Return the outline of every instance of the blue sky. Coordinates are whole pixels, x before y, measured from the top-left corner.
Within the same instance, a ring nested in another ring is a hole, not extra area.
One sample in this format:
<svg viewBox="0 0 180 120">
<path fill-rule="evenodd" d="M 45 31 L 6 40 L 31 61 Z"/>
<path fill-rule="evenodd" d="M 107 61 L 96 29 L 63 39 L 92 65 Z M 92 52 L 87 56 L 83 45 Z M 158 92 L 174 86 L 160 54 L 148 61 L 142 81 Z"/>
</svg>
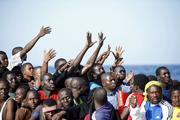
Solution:
<svg viewBox="0 0 180 120">
<path fill-rule="evenodd" d="M 116 45 L 121 45 L 125 50 L 123 55 L 124 59 L 124 64 L 180 64 L 180 56 L 178 52 L 180 47 L 180 0 L 101 0 L 27 0 L 29 1 L 21 0 L 0 0 L 0 26 L 1 46 L 0 50 L 6 51 L 10 58 L 12 48 L 16 46 L 24 46 L 29 41 L 38 33 L 41 26 L 52 26 L 52 33 L 41 39 L 28 54 L 28 61 L 32 62 L 33 65 L 40 65 L 42 62 L 42 58 L 43 50 L 53 48 L 57 51 L 57 56 L 50 63 L 51 66 L 57 58 L 63 57 L 67 59 L 74 58 L 83 47 L 86 40 L 86 32 L 88 31 L 92 32 L 93 38 L 94 41 L 98 41 L 98 32 L 102 32 L 106 35 L 106 39 L 100 53 L 107 49 L 108 44 L 110 44 L 113 51 Z M 98 44 L 89 49 L 82 62 L 85 63 Z M 106 64 L 112 64 L 114 59 L 111 54 L 105 63 Z"/>
</svg>

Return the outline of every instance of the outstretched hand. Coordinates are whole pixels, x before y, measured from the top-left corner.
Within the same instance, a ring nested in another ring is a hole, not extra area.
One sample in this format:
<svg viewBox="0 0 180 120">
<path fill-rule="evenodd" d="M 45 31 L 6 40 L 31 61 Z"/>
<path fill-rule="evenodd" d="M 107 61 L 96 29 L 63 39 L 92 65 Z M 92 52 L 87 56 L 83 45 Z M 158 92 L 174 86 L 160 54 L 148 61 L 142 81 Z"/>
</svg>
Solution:
<svg viewBox="0 0 180 120">
<path fill-rule="evenodd" d="M 87 32 L 87 44 L 86 42 L 87 47 L 91 47 L 98 41 L 92 42 L 92 34 L 89 32 Z"/>
<path fill-rule="evenodd" d="M 104 41 L 106 38 L 106 36 L 105 38 L 102 32 L 100 33 L 98 33 L 99 39 L 99 45 L 101 45 L 102 46 Z"/>
<path fill-rule="evenodd" d="M 38 34 L 39 37 L 43 37 L 45 35 L 50 33 L 51 32 L 51 28 L 49 26 L 47 27 L 42 26 L 39 33 Z"/>
<path fill-rule="evenodd" d="M 44 53 L 44 61 L 47 62 L 48 62 L 56 56 L 56 51 L 52 49 L 50 49 L 50 50 L 46 52 L 45 50 Z"/>
</svg>

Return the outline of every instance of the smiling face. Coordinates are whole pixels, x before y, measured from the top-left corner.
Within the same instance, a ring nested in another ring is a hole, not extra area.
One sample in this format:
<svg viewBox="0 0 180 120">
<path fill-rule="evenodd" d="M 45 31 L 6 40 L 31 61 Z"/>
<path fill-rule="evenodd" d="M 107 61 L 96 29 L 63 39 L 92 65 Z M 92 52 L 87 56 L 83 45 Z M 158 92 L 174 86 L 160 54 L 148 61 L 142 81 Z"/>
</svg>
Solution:
<svg viewBox="0 0 180 120">
<path fill-rule="evenodd" d="M 147 96 L 149 101 L 153 104 L 157 104 L 161 101 L 162 97 L 162 89 L 160 87 L 153 85 L 154 86 L 150 86 L 147 90 L 148 95 Z"/>
<path fill-rule="evenodd" d="M 175 106 L 180 107 L 180 90 L 173 90 L 171 93 L 172 105 Z"/>
<path fill-rule="evenodd" d="M 15 101 L 19 104 L 24 100 L 26 96 L 26 92 L 25 89 L 21 88 L 18 88 L 16 91 Z"/>
<path fill-rule="evenodd" d="M 126 75 L 126 71 L 124 67 L 122 66 L 119 66 L 115 67 L 114 71 L 113 71 L 116 77 L 116 79 L 121 80 L 119 81 L 123 81 L 125 79 Z"/>
</svg>

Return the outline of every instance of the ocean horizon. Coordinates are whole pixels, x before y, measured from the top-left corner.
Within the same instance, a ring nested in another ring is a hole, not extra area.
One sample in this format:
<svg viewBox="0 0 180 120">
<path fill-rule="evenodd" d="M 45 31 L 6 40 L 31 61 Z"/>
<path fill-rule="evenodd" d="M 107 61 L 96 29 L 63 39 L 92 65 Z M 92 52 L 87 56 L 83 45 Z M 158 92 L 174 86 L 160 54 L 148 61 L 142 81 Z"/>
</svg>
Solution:
<svg viewBox="0 0 180 120">
<path fill-rule="evenodd" d="M 164 66 L 168 68 L 171 74 L 171 78 L 174 80 L 176 80 L 180 81 L 180 64 L 169 64 L 167 65 L 123 65 L 125 68 L 127 72 L 133 71 L 135 74 L 143 73 L 147 75 L 155 75 L 155 70 L 160 66 Z M 53 66 L 49 66 L 49 71 L 50 73 L 54 73 L 55 71 L 54 67 Z M 103 65 L 104 68 L 106 72 L 108 72 L 110 67 L 110 65 Z"/>
</svg>

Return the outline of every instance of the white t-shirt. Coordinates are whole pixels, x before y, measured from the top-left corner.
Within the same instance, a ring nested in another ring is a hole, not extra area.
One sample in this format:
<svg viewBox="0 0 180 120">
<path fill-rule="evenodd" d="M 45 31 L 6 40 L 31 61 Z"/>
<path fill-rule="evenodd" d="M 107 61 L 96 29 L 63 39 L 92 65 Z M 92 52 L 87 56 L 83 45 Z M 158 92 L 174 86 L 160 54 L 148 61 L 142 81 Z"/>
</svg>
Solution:
<svg viewBox="0 0 180 120">
<path fill-rule="evenodd" d="M 9 64 L 7 68 L 10 70 L 14 67 L 22 63 L 22 61 L 20 56 L 20 52 L 17 53 L 10 58 L 12 59 L 9 59 Z"/>
</svg>

